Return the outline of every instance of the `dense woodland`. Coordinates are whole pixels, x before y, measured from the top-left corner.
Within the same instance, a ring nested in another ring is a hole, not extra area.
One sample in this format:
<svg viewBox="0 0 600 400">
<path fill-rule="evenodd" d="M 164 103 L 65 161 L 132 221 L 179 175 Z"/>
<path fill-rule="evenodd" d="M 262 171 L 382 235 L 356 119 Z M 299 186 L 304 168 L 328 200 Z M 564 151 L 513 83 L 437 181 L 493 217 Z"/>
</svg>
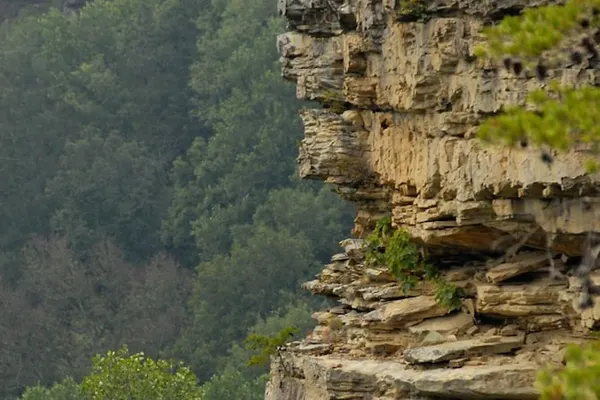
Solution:
<svg viewBox="0 0 600 400">
<path fill-rule="evenodd" d="M 5 19 L 0 31 L 0 302 L 0 399 L 18 399 L 27 387 L 39 385 L 48 387 L 69 377 L 78 382 L 90 371 L 92 356 L 124 345 L 155 358 L 183 360 L 205 387 L 204 398 L 218 400 L 263 398 L 265 367 L 246 368 L 248 353 L 242 342 L 249 333 L 272 334 L 293 323 L 306 331 L 315 305 L 298 285 L 316 272 L 337 248 L 337 242 L 349 232 L 354 209 L 322 184 L 298 181 L 295 169 L 296 146 L 302 132 L 293 86 L 281 80 L 274 37 L 284 29 L 272 0 L 95 0 L 75 16 L 62 14 L 60 1 L 2 1 L 0 7 Z"/>
</svg>

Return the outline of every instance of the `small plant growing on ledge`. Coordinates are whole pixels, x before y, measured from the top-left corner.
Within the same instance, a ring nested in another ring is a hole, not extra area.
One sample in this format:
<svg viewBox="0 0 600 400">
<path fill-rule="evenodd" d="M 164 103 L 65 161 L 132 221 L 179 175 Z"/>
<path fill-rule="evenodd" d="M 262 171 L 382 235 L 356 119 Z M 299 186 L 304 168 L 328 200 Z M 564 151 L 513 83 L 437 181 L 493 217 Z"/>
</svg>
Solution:
<svg viewBox="0 0 600 400">
<path fill-rule="evenodd" d="M 391 273 L 398 279 L 405 293 L 414 288 L 419 281 L 429 281 L 436 284 L 436 300 L 451 310 L 459 309 L 461 305 L 460 297 L 464 295 L 462 289 L 444 281 L 436 267 L 426 262 L 425 257 L 406 231 L 400 229 L 394 230 L 391 225 L 391 217 L 386 217 L 377 222 L 375 228 L 365 241 L 367 264 L 375 264 L 386 265 Z"/>
<path fill-rule="evenodd" d="M 400 3 L 399 9 L 396 14 L 399 21 L 404 22 L 412 22 L 417 21 L 423 17 L 427 7 L 424 0 L 401 0 Z"/>
<path fill-rule="evenodd" d="M 373 175 L 366 164 L 365 161 L 359 158 L 351 158 L 347 156 L 340 155 L 336 155 L 333 160 L 334 164 L 337 169 L 337 173 L 345 177 L 350 179 L 356 183 L 361 183 L 366 182 L 372 179 Z"/>
<path fill-rule="evenodd" d="M 298 328 L 294 326 L 290 326 L 283 329 L 273 336 L 268 336 L 253 334 L 249 335 L 245 340 L 246 349 L 258 352 L 250 357 L 247 363 L 248 366 L 254 366 L 267 365 L 270 361 L 270 356 L 276 354 L 279 347 L 283 346 L 286 343 L 297 333 Z"/>
<path fill-rule="evenodd" d="M 323 93 L 323 103 L 330 111 L 334 113 L 339 114 L 343 113 L 346 109 L 343 96 L 339 92 L 335 90 L 328 90 Z"/>
</svg>

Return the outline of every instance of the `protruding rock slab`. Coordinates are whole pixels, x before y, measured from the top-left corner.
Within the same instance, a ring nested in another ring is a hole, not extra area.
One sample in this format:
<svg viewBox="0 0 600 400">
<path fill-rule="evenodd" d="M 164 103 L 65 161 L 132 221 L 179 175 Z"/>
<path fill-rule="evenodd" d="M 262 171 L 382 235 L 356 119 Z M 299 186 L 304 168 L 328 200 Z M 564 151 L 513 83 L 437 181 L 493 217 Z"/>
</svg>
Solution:
<svg viewBox="0 0 600 400">
<path fill-rule="evenodd" d="M 483 367 L 464 367 L 456 369 L 442 369 L 427 371 L 415 382 L 415 387 L 420 395 L 427 395 L 447 399 L 475 400 L 492 399 L 519 400 L 531 400 L 536 399 L 540 396 L 534 388 L 535 378 L 538 368 L 535 364 L 493 366 Z"/>
<path fill-rule="evenodd" d="M 267 386 L 266 400 L 297 400 L 341 398 L 366 399 L 378 388 L 379 398 L 394 399 L 438 398 L 443 399 L 480 400 L 498 399 L 515 400 L 535 400 L 540 394 L 533 388 L 538 366 L 534 364 L 514 364 L 491 366 L 468 366 L 453 369 L 449 368 L 425 370 L 415 370 L 400 362 L 377 360 L 353 360 L 340 358 L 304 356 L 300 358 L 284 355 L 272 366 L 278 370 L 296 371 L 295 377 L 289 377 L 282 373 L 271 374 L 271 380 Z M 297 397 L 284 390 L 293 386 L 301 394 Z"/>
<path fill-rule="evenodd" d="M 409 349 L 404 352 L 404 357 L 407 362 L 420 364 L 443 362 L 468 356 L 472 356 L 484 354 L 498 354 L 507 353 L 521 346 L 524 342 L 524 335 L 514 337 L 498 337 L 498 341 L 489 342 L 476 339 L 459 341 Z"/>
<path fill-rule="evenodd" d="M 442 316 L 448 313 L 448 309 L 438 303 L 434 296 L 420 296 L 412 298 L 408 298 L 387 303 L 384 306 L 365 315 L 364 320 L 369 323 L 380 323 L 383 330 L 386 327 L 392 328 L 402 326 L 413 323 L 417 323 L 425 319 Z"/>
<path fill-rule="evenodd" d="M 414 333 L 419 333 L 436 331 L 442 334 L 448 334 L 465 331 L 473 326 L 473 317 L 470 315 L 463 312 L 459 312 L 446 316 L 428 319 L 416 325 L 409 327 L 409 332 Z"/>
<path fill-rule="evenodd" d="M 498 283 L 517 276 L 533 271 L 548 264 L 548 258 L 546 254 L 542 253 L 532 253 L 520 257 L 513 262 L 505 263 L 496 266 L 488 270 L 486 276 L 488 280 L 493 283 Z"/>
<path fill-rule="evenodd" d="M 554 283 L 547 280 L 543 280 L 524 285 L 508 285 L 500 286 L 484 284 L 485 285 L 477 285 L 476 304 L 476 313 L 483 314 L 511 317 L 519 317 L 535 315 L 551 315 L 561 311 L 565 312 L 569 310 L 562 310 L 567 305 L 561 305 L 560 296 L 561 292 L 565 289 L 564 285 Z"/>
</svg>

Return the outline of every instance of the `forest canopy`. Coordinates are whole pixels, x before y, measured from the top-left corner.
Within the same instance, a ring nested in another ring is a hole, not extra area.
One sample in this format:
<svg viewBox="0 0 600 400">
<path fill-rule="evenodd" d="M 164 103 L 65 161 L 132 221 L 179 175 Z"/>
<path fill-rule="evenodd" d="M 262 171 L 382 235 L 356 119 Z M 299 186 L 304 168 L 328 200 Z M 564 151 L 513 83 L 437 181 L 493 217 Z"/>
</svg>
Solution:
<svg viewBox="0 0 600 400">
<path fill-rule="evenodd" d="M 95 0 L 73 15 L 64 15 L 61 1 L 21 1 L 17 10 L 14 2 L 0 1 L 3 23 L 0 33 L 0 191 L 2 195 L 0 245 L 0 336 L 3 340 L 0 362 L 0 399 L 16 399 L 27 387 L 50 388 L 60 394 L 92 372 L 91 357 L 128 345 L 132 355 L 141 352 L 154 359 L 173 359 L 184 362 L 198 379 L 206 399 L 258 399 L 263 397 L 265 367 L 245 368 L 251 354 L 242 343 L 247 334 L 272 335 L 293 323 L 301 334 L 307 332 L 314 303 L 298 287 L 322 266 L 351 228 L 352 209 L 326 186 L 298 181 L 295 170 L 296 144 L 302 135 L 293 86 L 281 80 L 274 38 L 284 28 L 272 0 Z"/>
</svg>

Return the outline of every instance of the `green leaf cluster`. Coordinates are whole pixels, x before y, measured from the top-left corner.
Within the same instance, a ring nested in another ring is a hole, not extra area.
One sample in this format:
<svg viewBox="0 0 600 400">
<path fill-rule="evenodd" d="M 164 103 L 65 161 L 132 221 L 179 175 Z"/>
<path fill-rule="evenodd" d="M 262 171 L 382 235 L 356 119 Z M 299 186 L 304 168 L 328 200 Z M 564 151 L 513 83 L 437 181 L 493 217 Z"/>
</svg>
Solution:
<svg viewBox="0 0 600 400">
<path fill-rule="evenodd" d="M 600 88 L 586 86 L 579 88 L 571 88 L 552 84 L 550 90 L 538 90 L 531 93 L 528 97 L 529 104 L 533 105 L 534 111 L 519 107 L 507 109 L 505 113 L 493 118 L 487 119 L 479 128 L 479 137 L 486 141 L 502 140 L 509 145 L 530 142 L 537 145 L 546 145 L 552 148 L 565 151 L 581 144 L 596 153 L 600 144 L 600 117 L 596 111 L 600 105 Z"/>
<path fill-rule="evenodd" d="M 593 11 L 600 6 L 600 0 L 567 0 L 563 4 L 538 7 L 532 7 L 525 9 L 521 15 L 505 17 L 499 24 L 485 28 L 483 32 L 486 39 L 486 46 L 478 48 L 477 55 L 482 56 L 486 55 L 495 57 L 507 55 L 525 57 L 539 57 L 545 51 L 555 48 L 569 34 L 576 30 L 581 29 L 580 22 L 582 18 L 588 19 L 589 25 L 596 25 L 600 21 Z"/>
<path fill-rule="evenodd" d="M 110 351 L 105 355 L 98 355 L 93 358 L 92 365 L 92 372 L 81 382 L 81 389 L 84 395 L 91 400 L 146 400 L 150 399 L 163 400 L 173 399 L 192 400 L 198 400 L 202 398 L 201 391 L 197 384 L 195 375 L 186 367 L 181 364 L 166 360 L 156 360 L 146 357 L 142 352 L 130 355 L 128 350 L 125 346 L 117 351 Z"/>
<path fill-rule="evenodd" d="M 564 368 L 559 369 L 549 368 L 539 371 L 536 385 L 540 391 L 540 400 L 594 400 L 600 398 L 600 342 L 596 341 L 584 346 L 576 345 L 570 345 L 567 349 L 564 360 L 566 364 Z"/>
<path fill-rule="evenodd" d="M 71 378 L 65 378 L 64 380 L 53 385 L 52 387 L 48 388 L 38 385 L 27 388 L 19 400 L 83 400 L 83 395 L 79 385 Z"/>
<path fill-rule="evenodd" d="M 574 148 L 583 148 L 591 155 L 586 167 L 589 172 L 595 172 L 598 168 L 596 157 L 600 140 L 599 122 L 596 110 L 600 104 L 600 91 L 596 86 L 567 87 L 552 79 L 541 89 L 531 92 L 528 96 L 524 107 L 507 107 L 500 115 L 489 118 L 483 122 L 478 131 L 478 136 L 488 142 L 504 142 L 512 147 L 518 143 L 523 147 L 531 145 L 565 151 Z M 514 59 L 523 68 L 523 60 L 528 64 L 538 63 L 535 67 L 538 78 L 544 80 L 547 68 L 543 59 L 545 51 L 565 52 L 572 62 L 580 63 L 583 56 L 579 51 L 571 48 L 559 49 L 562 40 L 584 32 L 589 35 L 580 42 L 590 47 L 581 51 L 597 55 L 596 45 L 597 37 L 591 38 L 588 30 L 599 25 L 600 0 L 568 0 L 564 4 L 527 8 L 522 15 L 506 17 L 497 25 L 484 29 L 487 49 L 480 48 L 480 55 L 496 58 L 504 57 L 505 66 L 510 69 Z M 543 160 L 551 163 L 551 156 L 546 155 Z"/>
<path fill-rule="evenodd" d="M 298 329 L 296 326 L 290 326 L 283 329 L 274 335 L 270 336 L 252 334 L 248 335 L 245 341 L 246 347 L 250 350 L 258 353 L 250 357 L 247 364 L 248 366 L 265 365 L 270 362 L 270 357 L 277 352 L 278 348 L 289 342 L 292 337 L 297 333 Z"/>
<path fill-rule="evenodd" d="M 416 18 L 420 18 L 427 8 L 426 0 L 400 0 L 399 8 L 397 14 L 400 18 L 402 20 L 408 17 Z"/>
<path fill-rule="evenodd" d="M 406 231 L 392 228 L 390 217 L 385 217 L 378 221 L 373 231 L 365 238 L 366 262 L 370 264 L 386 265 L 390 272 L 400 281 L 403 291 L 407 292 L 415 288 L 420 281 L 430 281 L 436 284 L 436 300 L 441 304 L 452 310 L 460 308 L 461 304 L 460 297 L 464 295 L 461 289 L 444 281 L 438 269 L 431 264 L 426 262 L 425 258 L 417 245 Z"/>
<path fill-rule="evenodd" d="M 126 345 L 117 351 L 109 351 L 104 355 L 96 355 L 92 361 L 92 370 L 79 385 L 71 378 L 67 378 L 49 388 L 37 386 L 26 389 L 20 400 L 169 400 L 173 399 L 192 400 L 204 400 L 203 390 L 197 383 L 195 375 L 187 368 L 181 364 L 173 361 L 160 359 L 156 361 L 140 352 L 130 355 Z"/>
</svg>

